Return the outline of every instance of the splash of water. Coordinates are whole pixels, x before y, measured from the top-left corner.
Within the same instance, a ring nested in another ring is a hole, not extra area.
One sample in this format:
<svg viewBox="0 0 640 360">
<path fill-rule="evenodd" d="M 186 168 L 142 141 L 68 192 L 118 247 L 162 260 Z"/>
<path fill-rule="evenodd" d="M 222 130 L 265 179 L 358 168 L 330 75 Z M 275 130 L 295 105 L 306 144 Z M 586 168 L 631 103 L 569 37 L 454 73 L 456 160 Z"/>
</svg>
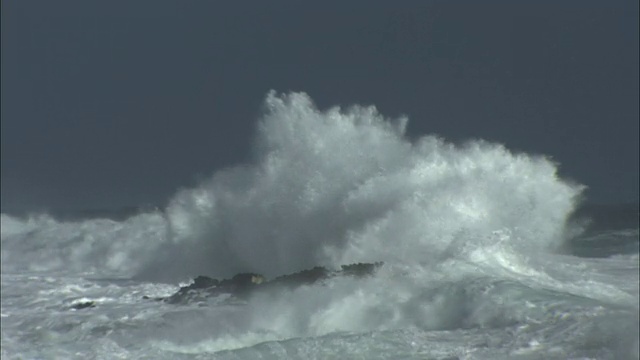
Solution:
<svg viewBox="0 0 640 360">
<path fill-rule="evenodd" d="M 57 222 L 51 218 L 41 217 L 22 222 L 3 215 L 3 260 L 14 246 L 23 250 L 48 249 L 30 262 L 52 269 L 67 267 L 77 271 L 85 267 L 137 274 L 140 278 L 173 281 L 201 274 L 225 278 L 239 272 L 258 272 L 270 277 L 319 265 L 331 267 L 346 263 L 384 261 L 388 264 L 436 264 L 453 255 L 500 241 L 521 253 L 548 249 L 560 245 L 565 229 L 565 223 L 583 187 L 558 179 L 555 164 L 545 157 L 511 153 L 501 145 L 480 140 L 454 145 L 434 136 L 425 136 L 413 142 L 405 137 L 407 118 L 386 119 L 372 107 L 353 106 L 345 110 L 336 107 L 320 112 L 304 92 L 279 95 L 270 91 L 265 102 L 265 112 L 257 127 L 254 160 L 250 163 L 218 171 L 194 188 L 179 190 L 163 213 L 142 214 L 121 222 L 94 220 L 75 222 Z M 496 231 L 510 233 L 506 240 L 494 235 Z"/>
<path fill-rule="evenodd" d="M 412 143 L 405 135 L 407 119 L 385 119 L 372 107 L 354 106 L 345 110 L 336 107 L 323 111 L 318 110 L 304 92 L 281 95 L 270 92 L 265 100 L 265 115 L 258 124 L 255 159 L 252 163 L 217 172 L 210 179 L 191 189 L 183 189 L 176 194 L 166 210 L 172 241 L 166 251 L 167 256 L 148 266 L 144 274 L 158 274 L 161 267 L 165 273 L 181 276 L 204 274 L 223 277 L 242 271 L 251 271 L 273 276 L 319 265 L 331 266 L 360 261 L 384 261 L 388 263 L 434 263 L 465 246 L 474 246 L 488 239 L 495 239 L 494 231 L 510 230 L 509 242 L 523 251 L 549 249 L 561 244 L 565 223 L 583 187 L 558 179 L 555 164 L 545 157 L 511 153 L 501 145 L 477 140 L 457 146 L 434 136 L 425 136 Z"/>
</svg>

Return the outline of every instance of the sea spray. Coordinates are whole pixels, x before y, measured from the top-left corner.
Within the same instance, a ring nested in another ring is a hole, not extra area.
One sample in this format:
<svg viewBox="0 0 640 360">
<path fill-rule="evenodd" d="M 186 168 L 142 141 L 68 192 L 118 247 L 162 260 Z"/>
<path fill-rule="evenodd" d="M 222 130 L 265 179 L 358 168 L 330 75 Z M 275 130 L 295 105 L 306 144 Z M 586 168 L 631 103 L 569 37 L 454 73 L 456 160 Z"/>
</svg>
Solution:
<svg viewBox="0 0 640 360">
<path fill-rule="evenodd" d="M 458 147 L 435 136 L 425 136 L 412 143 L 405 135 L 407 119 L 386 119 L 372 107 L 354 106 L 345 110 L 336 107 L 323 111 L 318 110 L 306 94 L 296 93 L 279 96 L 272 92 L 266 97 L 264 117 L 258 123 L 254 162 L 216 172 L 210 179 L 193 188 L 180 190 L 166 209 L 173 245 L 169 258 L 158 259 L 159 265 L 146 273 L 156 275 L 161 267 L 166 277 L 181 277 L 199 274 L 227 277 L 244 270 L 275 276 L 318 265 L 331 266 L 361 261 L 409 262 L 424 263 L 437 261 L 454 247 L 470 242 L 480 242 L 494 231 L 508 229 L 513 235 L 509 241 L 517 242 L 522 251 L 550 249 L 561 244 L 566 219 L 583 187 L 565 182 L 557 177 L 556 165 L 545 157 L 511 153 L 501 145 L 472 140 Z"/>
<path fill-rule="evenodd" d="M 509 247 L 521 253 L 551 249 L 562 243 L 566 219 L 583 187 L 558 179 L 555 164 L 544 157 L 512 153 L 500 145 L 476 140 L 456 146 L 434 136 L 425 136 L 412 142 L 406 137 L 407 119 L 386 119 L 372 107 L 354 106 L 344 110 L 337 107 L 319 111 L 305 93 L 280 95 L 270 92 L 265 100 L 264 115 L 257 125 L 253 162 L 213 172 L 211 177 L 193 188 L 179 190 L 164 210 L 140 214 L 123 221 L 100 219 L 80 221 L 60 221 L 44 216 L 21 220 L 2 214 L 3 270 L 15 266 L 54 270 L 63 268 L 71 271 L 106 270 L 140 278 L 175 282 L 201 274 L 222 278 L 249 271 L 272 277 L 316 266 L 337 267 L 345 263 L 383 261 L 388 264 L 420 265 L 437 264 L 447 258 L 495 240 L 494 231 L 507 231 Z M 18 260 L 8 255 L 20 249 L 24 259 Z"/>
</svg>

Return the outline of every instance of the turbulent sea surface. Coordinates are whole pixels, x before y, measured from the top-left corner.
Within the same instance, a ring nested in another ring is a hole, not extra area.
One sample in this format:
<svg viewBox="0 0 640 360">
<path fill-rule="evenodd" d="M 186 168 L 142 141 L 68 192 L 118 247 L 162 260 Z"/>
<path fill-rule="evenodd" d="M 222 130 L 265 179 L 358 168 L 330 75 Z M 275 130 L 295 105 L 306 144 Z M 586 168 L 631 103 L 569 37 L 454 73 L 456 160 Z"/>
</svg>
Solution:
<svg viewBox="0 0 640 360">
<path fill-rule="evenodd" d="M 431 135 L 410 142 L 405 136 L 406 119 L 385 119 L 371 106 L 319 111 L 305 94 L 270 95 L 265 100 L 265 114 L 258 124 L 253 161 L 215 173 L 197 186 L 178 190 L 166 207 L 110 216 L 97 212 L 74 216 L 1 214 L 1 359 L 638 359 L 639 282 L 638 233 L 638 205 L 581 206 L 582 186 L 559 178 L 556 164 L 542 156 L 514 153 L 500 145 L 477 140 L 455 145 Z M 170 304 L 142 298 L 168 296 L 199 274 L 224 279 L 241 272 L 255 272 L 270 278 L 318 266 L 337 269 L 341 264 L 384 261 L 376 275 L 365 278 L 337 278 L 241 300 L 222 296 L 185 304 Z"/>
</svg>

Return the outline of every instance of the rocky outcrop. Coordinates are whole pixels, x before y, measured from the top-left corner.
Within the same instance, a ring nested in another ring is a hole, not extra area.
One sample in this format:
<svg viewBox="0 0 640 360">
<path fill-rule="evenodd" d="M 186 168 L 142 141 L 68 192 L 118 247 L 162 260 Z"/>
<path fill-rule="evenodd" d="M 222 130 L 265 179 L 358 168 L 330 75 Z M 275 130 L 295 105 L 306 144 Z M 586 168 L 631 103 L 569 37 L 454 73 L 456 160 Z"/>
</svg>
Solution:
<svg viewBox="0 0 640 360">
<path fill-rule="evenodd" d="M 79 299 L 75 301 L 70 305 L 70 309 L 73 310 L 80 310 L 88 308 L 92 308 L 96 306 L 95 301 L 82 298 L 84 299 Z"/>
<path fill-rule="evenodd" d="M 316 267 L 291 274 L 281 276 L 269 281 L 261 275 L 253 273 L 241 273 L 230 279 L 219 280 L 203 276 L 196 277 L 190 285 L 182 287 L 174 294 L 165 298 L 154 298 L 154 300 L 175 304 L 180 304 L 204 301 L 210 297 L 226 294 L 238 298 L 244 298 L 257 291 L 261 291 L 292 288 L 304 285 L 311 285 L 332 278 L 341 276 L 362 277 L 371 275 L 382 265 L 381 261 L 376 263 L 362 263 L 343 265 L 339 271 L 331 271 L 324 267 Z M 151 299 L 145 295 L 144 299 Z"/>
</svg>

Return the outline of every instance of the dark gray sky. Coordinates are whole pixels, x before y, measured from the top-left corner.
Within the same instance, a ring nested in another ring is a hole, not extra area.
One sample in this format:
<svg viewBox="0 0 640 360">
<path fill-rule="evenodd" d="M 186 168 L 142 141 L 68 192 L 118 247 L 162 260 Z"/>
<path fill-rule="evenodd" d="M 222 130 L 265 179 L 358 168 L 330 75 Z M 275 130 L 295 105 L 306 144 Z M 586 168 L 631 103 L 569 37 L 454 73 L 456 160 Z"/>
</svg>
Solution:
<svg viewBox="0 0 640 360">
<path fill-rule="evenodd" d="M 408 131 L 413 136 L 435 132 L 454 142 L 476 137 L 499 142 L 514 150 L 552 155 L 560 164 L 563 174 L 589 186 L 588 196 L 595 201 L 638 201 L 639 174 L 639 110 L 638 1 L 333 1 L 40 1 L 2 1 L 1 197 L 3 210 L 28 207 L 91 208 L 164 202 L 178 187 L 194 185 L 194 179 L 248 158 L 254 127 L 266 91 L 306 91 L 322 109 L 330 105 L 375 104 L 385 116 L 409 115 Z"/>
</svg>

